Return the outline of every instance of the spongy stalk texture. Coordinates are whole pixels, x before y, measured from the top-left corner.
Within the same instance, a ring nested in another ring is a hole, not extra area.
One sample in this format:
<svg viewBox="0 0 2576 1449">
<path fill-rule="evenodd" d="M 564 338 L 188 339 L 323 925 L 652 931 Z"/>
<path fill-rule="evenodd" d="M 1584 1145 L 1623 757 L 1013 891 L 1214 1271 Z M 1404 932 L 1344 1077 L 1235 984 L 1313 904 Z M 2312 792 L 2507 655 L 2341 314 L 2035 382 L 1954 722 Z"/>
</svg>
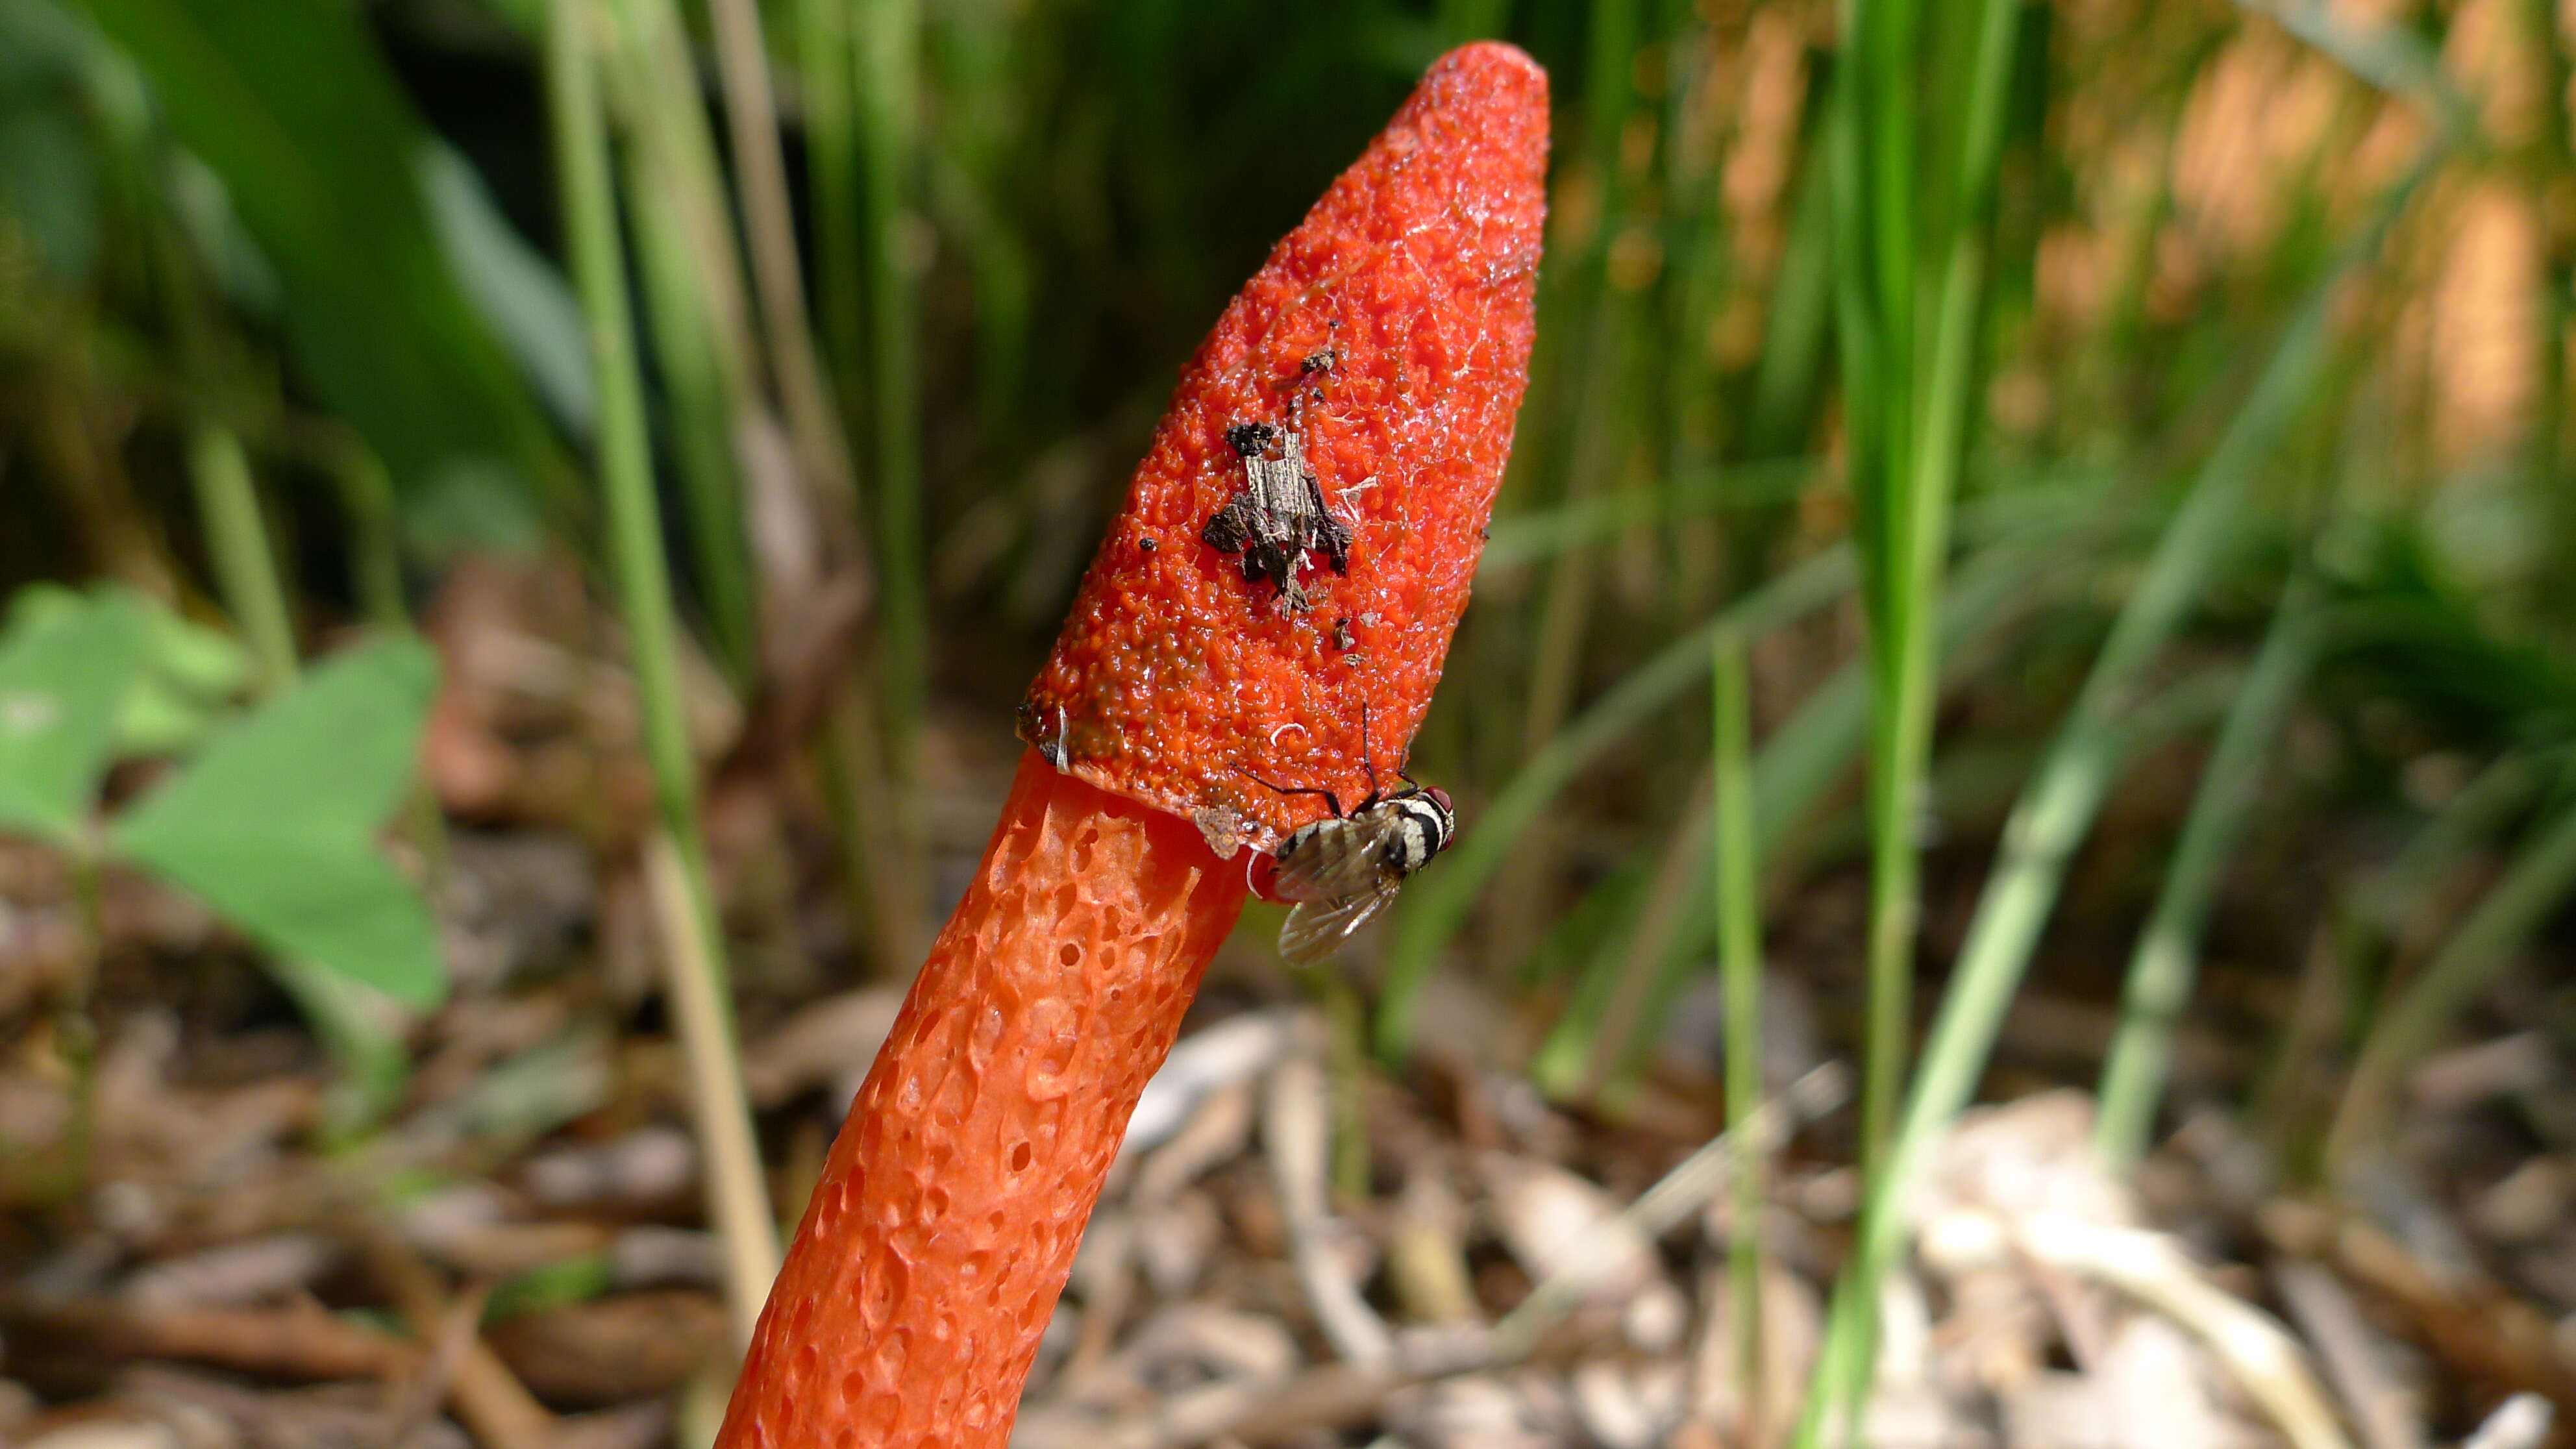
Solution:
<svg viewBox="0 0 2576 1449">
<path fill-rule="evenodd" d="M 997 1449 L 1008 1441 L 1018 1395 L 1136 1101 L 1169 1050 L 1207 962 L 1236 921 L 1246 894 L 1241 869 L 1218 862 L 1189 823 L 1059 773 L 1028 753 L 976 877 L 935 944 L 835 1143 L 761 1320 L 717 1443 L 721 1449 Z"/>
<path fill-rule="evenodd" d="M 1366 793 L 1369 764 L 1390 779 L 1427 708 L 1475 571 L 1526 380 L 1545 213 L 1548 95 L 1545 72 L 1514 47 L 1486 41 L 1444 55 L 1361 159 L 1345 171 L 1236 297 L 1190 363 L 1021 714 L 1020 733 L 1071 773 L 1194 818 L 1221 855 L 1242 844 L 1266 847 L 1327 808 L 1317 796 L 1281 794 L 1254 781 L 1337 790 L 1346 804 Z M 1246 462 L 1229 443 L 1229 429 L 1251 423 L 1296 435 L 1330 514 L 1352 534 L 1344 577 L 1308 553 L 1297 577 L 1312 606 L 1300 612 L 1275 581 L 1247 579 L 1242 558 L 1207 541 L 1206 525 L 1245 486 Z"/>
</svg>

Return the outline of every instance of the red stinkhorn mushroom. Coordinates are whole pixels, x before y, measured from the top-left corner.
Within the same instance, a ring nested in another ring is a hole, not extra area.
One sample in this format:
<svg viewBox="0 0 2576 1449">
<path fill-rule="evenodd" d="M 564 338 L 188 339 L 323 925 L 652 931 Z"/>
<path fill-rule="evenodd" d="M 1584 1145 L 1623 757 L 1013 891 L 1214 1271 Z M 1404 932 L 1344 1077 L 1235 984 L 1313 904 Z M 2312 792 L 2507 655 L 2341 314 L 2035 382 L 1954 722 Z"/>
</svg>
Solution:
<svg viewBox="0 0 2576 1449">
<path fill-rule="evenodd" d="M 933 948 L 829 1158 L 757 1331 L 718 1442 L 722 1449 L 999 1446 L 1007 1440 L 1020 1388 L 1138 1094 L 1167 1054 L 1205 966 L 1240 914 L 1250 860 L 1325 809 L 1316 795 L 1275 793 L 1252 778 L 1365 794 L 1364 718 L 1386 772 L 1420 723 L 1472 578 L 1525 382 L 1542 227 L 1547 104 L 1545 74 L 1519 50 L 1488 42 L 1444 56 L 1360 161 L 1343 174 L 1229 307 L 1187 370 L 1020 719 L 1028 751 L 975 879 Z M 1349 535 L 1339 575 L 1293 548 L 1252 569 L 1204 537 L 1244 483 L 1246 423 L 1297 433 L 1321 503 Z"/>
</svg>

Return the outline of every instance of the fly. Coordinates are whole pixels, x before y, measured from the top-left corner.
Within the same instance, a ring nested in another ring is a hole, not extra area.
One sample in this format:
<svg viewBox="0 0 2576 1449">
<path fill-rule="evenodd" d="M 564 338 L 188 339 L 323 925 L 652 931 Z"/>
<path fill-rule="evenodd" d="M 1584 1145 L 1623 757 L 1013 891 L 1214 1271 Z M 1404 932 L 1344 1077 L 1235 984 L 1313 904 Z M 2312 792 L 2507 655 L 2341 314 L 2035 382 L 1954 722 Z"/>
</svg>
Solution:
<svg viewBox="0 0 2576 1449">
<path fill-rule="evenodd" d="M 1272 581 L 1285 611 L 1306 612 L 1312 606 L 1296 575 L 1308 551 L 1320 553 L 1337 574 L 1347 575 L 1353 533 L 1328 510 L 1318 478 L 1307 465 L 1299 432 L 1252 421 L 1227 428 L 1227 444 L 1243 462 L 1243 488 L 1206 522 L 1201 538 L 1222 553 L 1240 553 L 1242 574 L 1248 582 Z"/>
<path fill-rule="evenodd" d="M 1372 790 L 1357 807 L 1345 813 L 1333 791 L 1318 788 L 1290 789 L 1251 777 L 1280 794 L 1322 795 L 1332 816 L 1299 827 L 1274 850 L 1273 894 L 1294 904 L 1279 936 L 1279 949 L 1287 962 L 1301 967 L 1319 964 L 1392 903 L 1404 882 L 1453 842 L 1457 823 L 1451 799 L 1437 787 L 1423 787 L 1399 770 L 1402 788 L 1382 793 L 1366 753 L 1366 712 L 1362 712 L 1363 758 Z"/>
</svg>

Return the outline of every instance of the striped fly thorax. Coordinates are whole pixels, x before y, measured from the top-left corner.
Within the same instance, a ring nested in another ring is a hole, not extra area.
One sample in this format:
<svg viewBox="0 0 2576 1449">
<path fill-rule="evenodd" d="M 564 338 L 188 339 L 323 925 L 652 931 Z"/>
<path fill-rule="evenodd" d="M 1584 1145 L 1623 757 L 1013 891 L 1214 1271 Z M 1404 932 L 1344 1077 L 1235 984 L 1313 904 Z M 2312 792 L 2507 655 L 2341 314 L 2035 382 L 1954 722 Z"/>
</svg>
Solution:
<svg viewBox="0 0 2576 1449">
<path fill-rule="evenodd" d="M 1410 784 L 1390 795 L 1374 796 L 1346 814 L 1338 813 L 1298 828 L 1276 849 L 1273 894 L 1296 905 L 1281 933 L 1281 950 L 1290 961 L 1302 965 L 1321 960 L 1392 902 L 1403 882 L 1451 844 L 1456 826 L 1454 807 L 1444 791 Z"/>
</svg>

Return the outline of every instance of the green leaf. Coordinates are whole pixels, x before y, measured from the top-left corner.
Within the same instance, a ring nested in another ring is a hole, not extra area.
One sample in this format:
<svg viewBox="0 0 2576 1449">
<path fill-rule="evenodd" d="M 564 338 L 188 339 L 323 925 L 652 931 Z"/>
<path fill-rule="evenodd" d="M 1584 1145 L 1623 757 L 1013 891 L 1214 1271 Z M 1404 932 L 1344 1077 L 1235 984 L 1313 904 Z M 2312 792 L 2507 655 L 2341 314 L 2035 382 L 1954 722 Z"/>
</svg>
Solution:
<svg viewBox="0 0 2576 1449">
<path fill-rule="evenodd" d="M 519 236 L 470 164 L 449 146 L 432 143 L 421 155 L 421 186 L 435 229 L 466 293 L 566 430 L 586 439 L 595 427 L 596 397 L 584 320 L 568 283 L 549 261 Z"/>
<path fill-rule="evenodd" d="M 94 47 L 86 30 L 47 0 L 0 0 L 0 225 L 41 264 L 40 274 L 13 279 L 13 289 L 23 293 L 30 284 L 78 289 L 89 284 L 101 250 L 101 176 L 92 127 L 83 103 L 84 60 Z"/>
<path fill-rule="evenodd" d="M 282 289 L 286 333 L 305 382 L 358 425 L 390 468 L 409 505 L 441 508 L 440 493 L 459 485 L 488 489 L 495 475 L 510 478 L 523 513 L 547 454 L 541 415 L 502 351 L 472 309 L 448 264 L 419 188 L 428 135 L 365 30 L 359 9 L 337 0 L 87 0 L 83 8 L 146 77 L 174 136 L 221 179 L 235 213 L 264 251 Z"/>
<path fill-rule="evenodd" d="M 446 989 L 433 921 L 422 899 L 376 848 L 375 836 L 395 811 L 412 779 L 423 721 L 436 683 L 436 657 L 420 641 L 399 638 L 344 654 L 313 672 L 302 685 L 214 739 L 186 773 L 142 802 L 118 825 L 113 843 L 125 857 L 190 890 L 269 949 L 331 968 L 416 1006 L 434 1005 Z"/>
<path fill-rule="evenodd" d="M 296 956 L 280 954 L 267 964 L 272 977 L 292 1000 L 343 1071 L 323 1097 L 320 1126 L 325 1143 L 351 1142 L 383 1121 L 399 1105 L 408 1082 L 410 1059 L 403 1031 L 408 1014 L 385 994 L 355 979 Z"/>
<path fill-rule="evenodd" d="M 606 1253 L 592 1253 L 548 1263 L 517 1273 L 495 1284 L 485 1304 L 483 1323 L 490 1325 L 535 1312 L 586 1302 L 602 1296 L 616 1286 L 614 1266 Z"/>
<path fill-rule="evenodd" d="M 24 598 L 0 644 L 0 828 L 30 831 L 63 844 L 76 843 L 101 776 L 116 751 L 118 714 L 140 662 L 145 628 L 141 612 L 123 593 L 109 592 L 87 599 L 57 589 L 44 591 L 31 609 Z"/>
<path fill-rule="evenodd" d="M 0 212 L 22 228 L 56 278 L 76 285 L 87 283 L 99 250 L 98 179 L 87 136 L 74 116 L 57 106 L 12 104 L 0 99 Z"/>
<path fill-rule="evenodd" d="M 135 595 L 144 620 L 142 666 L 131 685 L 118 719 L 118 751 L 125 756 L 169 755 L 195 746 L 215 724 L 228 705 L 248 684 L 252 667 L 247 649 L 229 634 L 189 621 L 141 595 Z"/>
<path fill-rule="evenodd" d="M 134 663 L 114 725 L 110 759 L 175 754 L 195 745 L 216 722 L 248 682 L 251 667 L 246 649 L 230 635 L 184 619 L 150 597 L 115 584 L 102 586 L 85 595 L 53 584 L 25 588 L 12 603 L 12 628 L 45 629 L 72 623 L 114 596 L 139 620 Z"/>
</svg>

